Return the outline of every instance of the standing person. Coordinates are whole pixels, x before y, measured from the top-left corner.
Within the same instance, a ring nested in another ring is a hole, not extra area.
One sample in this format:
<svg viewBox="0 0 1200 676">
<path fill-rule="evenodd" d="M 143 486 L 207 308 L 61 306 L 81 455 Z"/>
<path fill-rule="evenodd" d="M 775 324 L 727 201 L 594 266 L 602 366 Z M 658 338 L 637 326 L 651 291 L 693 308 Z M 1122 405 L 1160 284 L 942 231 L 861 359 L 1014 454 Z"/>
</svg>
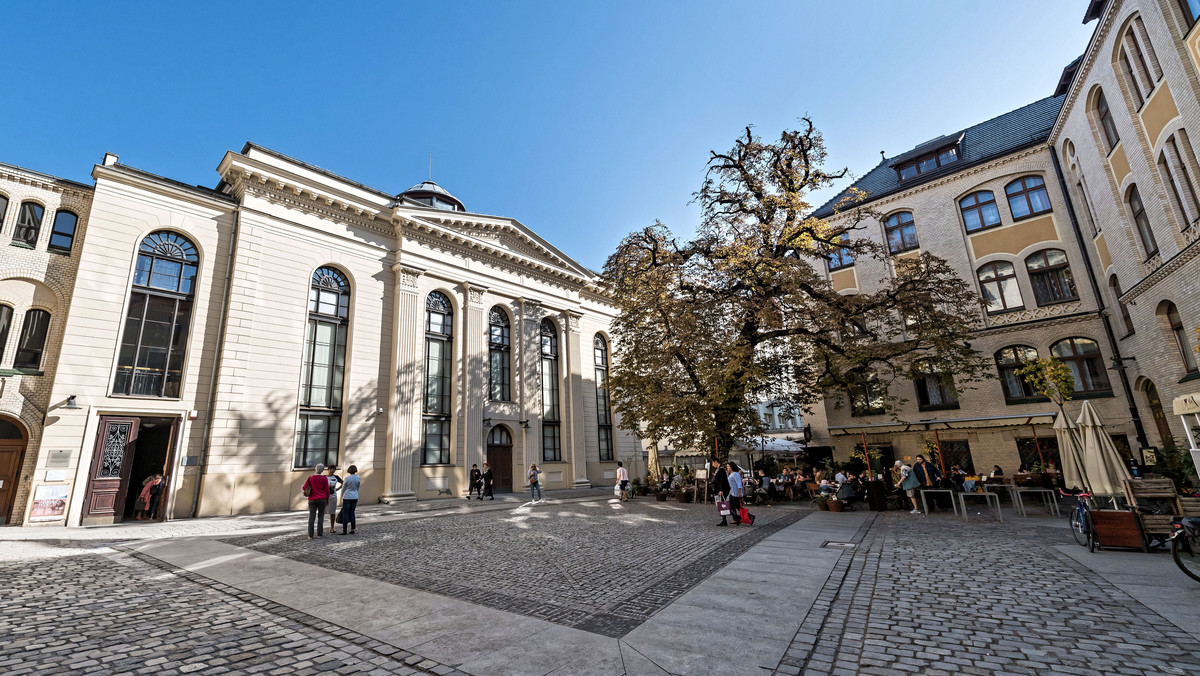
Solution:
<svg viewBox="0 0 1200 676">
<path fill-rule="evenodd" d="M 342 532 L 345 536 L 349 525 L 349 534 L 355 534 L 356 526 L 356 508 L 359 497 L 359 491 L 361 480 L 357 473 L 357 465 L 350 465 L 347 469 L 348 474 L 342 484 L 342 501 L 343 507 Z"/>
<path fill-rule="evenodd" d="M 718 501 L 724 500 L 730 491 L 730 483 L 728 477 L 728 473 L 718 460 L 714 459 L 710 461 L 713 472 L 712 485 L 712 491 Z M 727 517 L 722 514 L 722 521 L 716 525 L 720 526 L 728 526 Z M 730 501 L 731 512 L 734 514 L 735 522 L 738 517 L 732 510 L 732 501 Z"/>
<path fill-rule="evenodd" d="M 531 494 L 531 503 L 542 502 L 542 494 L 540 486 L 539 476 L 542 472 L 535 463 L 531 463 L 527 476 Z"/>
<path fill-rule="evenodd" d="M 917 455 L 912 470 L 912 474 L 917 478 L 918 484 L 918 490 L 922 491 L 927 489 L 936 488 L 941 477 L 940 473 L 934 465 L 925 461 L 923 455 Z M 937 503 L 935 499 L 934 508 L 930 510 L 935 512 Z"/>
<path fill-rule="evenodd" d="M 727 465 L 728 469 L 728 481 L 730 486 L 729 497 L 731 513 L 733 517 L 734 525 L 739 525 L 743 522 L 742 518 L 741 511 L 745 503 L 745 491 L 739 466 L 733 461 L 728 461 Z"/>
<path fill-rule="evenodd" d="M 899 489 L 903 490 L 911 502 L 913 508 L 910 513 L 915 514 L 922 514 L 917 505 L 916 494 L 916 489 L 919 485 L 919 481 L 913 473 L 912 468 L 901 461 L 896 461 L 899 471 L 900 480 L 898 484 Z"/>
<path fill-rule="evenodd" d="M 620 493 L 620 501 L 628 501 L 628 492 L 629 478 L 627 469 L 623 467 L 623 463 L 618 460 L 617 465 L 616 478 Z"/>
<path fill-rule="evenodd" d="M 326 474 L 329 484 L 329 497 L 326 510 L 331 522 L 330 533 L 336 533 L 336 521 L 338 501 L 338 496 L 337 492 L 342 484 L 341 478 L 336 475 L 336 466 L 331 466 L 326 469 Z"/>
<path fill-rule="evenodd" d="M 494 488 L 494 476 L 489 464 L 485 462 L 483 466 L 482 481 L 482 486 L 483 490 L 478 499 L 482 500 L 485 494 L 490 500 L 494 500 L 494 496 L 493 492 Z"/>
<path fill-rule="evenodd" d="M 147 519 L 152 520 L 157 519 L 157 513 L 163 488 L 163 475 L 159 474 L 155 474 L 150 485 L 150 492 Z"/>
<path fill-rule="evenodd" d="M 308 477 L 302 487 L 302 493 L 307 497 L 309 510 L 308 529 L 308 538 L 312 539 L 314 535 L 314 520 L 316 524 L 316 536 L 323 536 L 323 527 L 324 511 L 328 503 L 329 493 L 329 479 L 323 475 L 324 469 L 324 464 L 317 464 L 313 475 Z"/>
<path fill-rule="evenodd" d="M 159 485 L 161 481 L 161 475 L 154 474 L 148 477 L 143 482 L 143 486 L 135 503 L 135 515 L 136 520 L 152 520 L 157 506 L 157 497 L 161 490 Z"/>
<path fill-rule="evenodd" d="M 477 464 L 473 464 L 470 471 L 469 482 L 469 491 L 466 499 L 471 500 L 472 494 L 476 494 L 481 501 L 482 497 L 482 474 Z"/>
</svg>

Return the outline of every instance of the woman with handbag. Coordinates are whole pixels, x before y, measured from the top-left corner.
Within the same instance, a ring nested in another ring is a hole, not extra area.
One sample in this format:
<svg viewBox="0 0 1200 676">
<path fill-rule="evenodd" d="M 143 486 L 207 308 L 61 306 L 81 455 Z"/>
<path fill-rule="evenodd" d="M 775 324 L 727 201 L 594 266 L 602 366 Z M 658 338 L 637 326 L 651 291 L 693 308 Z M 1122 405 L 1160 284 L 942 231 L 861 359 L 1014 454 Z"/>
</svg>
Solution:
<svg viewBox="0 0 1200 676">
<path fill-rule="evenodd" d="M 324 512 L 328 502 L 330 481 L 323 473 L 325 469 L 323 463 L 315 466 L 315 472 L 307 478 L 302 487 L 302 494 L 307 498 L 309 511 L 308 528 L 308 539 L 314 539 L 314 520 L 316 525 L 316 536 L 323 536 L 323 526 Z"/>
<path fill-rule="evenodd" d="M 739 465 L 732 461 L 727 462 L 728 471 L 729 495 L 730 509 L 735 525 L 745 524 L 750 525 L 754 522 L 754 517 L 745 506 L 745 491 Z"/>
<path fill-rule="evenodd" d="M 727 471 L 716 459 L 709 461 L 713 470 L 712 489 L 714 495 L 717 503 L 719 515 L 723 516 L 721 521 L 716 526 L 728 526 L 727 518 L 731 512 L 731 503 L 727 498 L 730 491 L 730 485 Z M 735 522 L 738 517 L 735 515 Z"/>
</svg>

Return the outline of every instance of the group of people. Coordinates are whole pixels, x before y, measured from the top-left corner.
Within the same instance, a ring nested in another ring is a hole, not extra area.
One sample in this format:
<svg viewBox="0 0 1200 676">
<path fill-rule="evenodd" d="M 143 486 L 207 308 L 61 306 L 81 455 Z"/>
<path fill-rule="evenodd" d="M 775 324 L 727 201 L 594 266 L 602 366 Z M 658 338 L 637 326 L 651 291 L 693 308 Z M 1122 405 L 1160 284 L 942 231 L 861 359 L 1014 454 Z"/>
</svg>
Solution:
<svg viewBox="0 0 1200 676">
<path fill-rule="evenodd" d="M 726 503 L 724 508 L 718 507 L 722 520 L 716 526 L 728 526 L 728 518 L 732 517 L 734 527 L 743 523 L 751 526 L 756 518 L 745 507 L 745 483 L 742 477 L 740 467 L 732 460 L 723 464 L 714 459 L 710 461 L 712 469 L 712 491 L 719 505 Z"/>
<path fill-rule="evenodd" d="M 478 500 L 482 500 L 486 497 L 491 500 L 494 500 L 494 476 L 489 463 L 485 462 L 481 471 L 477 464 L 473 464 L 470 472 L 469 481 L 469 490 L 466 499 L 470 500 L 474 495 Z"/>
<path fill-rule="evenodd" d="M 135 502 L 135 520 L 152 520 L 157 519 L 158 507 L 162 491 L 163 474 L 154 474 L 143 480 L 143 486 Z"/>
<path fill-rule="evenodd" d="M 309 510 L 308 531 L 308 538 L 313 540 L 315 524 L 315 535 L 323 538 L 323 526 L 325 514 L 329 515 L 331 533 L 337 534 L 335 524 L 342 523 L 342 535 L 356 534 L 356 509 L 361 481 L 355 464 L 346 468 L 347 475 L 343 477 L 337 475 L 337 469 L 334 465 L 327 468 L 322 464 L 317 464 L 313 475 L 308 477 L 302 487 L 302 493 L 307 497 Z M 341 494 L 342 509 L 338 512 L 339 490 Z"/>
</svg>

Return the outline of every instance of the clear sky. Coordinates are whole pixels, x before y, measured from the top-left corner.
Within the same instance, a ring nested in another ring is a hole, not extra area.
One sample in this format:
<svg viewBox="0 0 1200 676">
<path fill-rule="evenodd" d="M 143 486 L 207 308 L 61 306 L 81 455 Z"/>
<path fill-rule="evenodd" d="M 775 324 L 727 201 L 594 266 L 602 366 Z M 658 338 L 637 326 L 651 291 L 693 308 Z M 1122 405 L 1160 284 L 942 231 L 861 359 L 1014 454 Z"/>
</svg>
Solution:
<svg viewBox="0 0 1200 676">
<path fill-rule="evenodd" d="M 119 154 L 123 163 L 190 183 L 214 186 L 219 158 L 249 140 L 395 194 L 428 177 L 431 154 L 433 179 L 463 200 L 470 211 L 515 217 L 583 264 L 598 270 L 624 234 L 659 219 L 684 236 L 694 228 L 699 210 L 688 202 L 700 184 L 709 150 L 727 150 L 745 124 L 770 137 L 808 113 L 825 135 L 832 165 L 861 175 L 879 162 L 879 150 L 894 154 L 1051 94 L 1063 67 L 1082 52 L 1096 23 L 1081 25 L 1087 0 L 840 1 L 514 2 L 242 2 L 9 3 L 5 9 L 3 104 L 0 108 L 0 161 L 90 183 L 90 167 L 107 151 Z"/>
</svg>

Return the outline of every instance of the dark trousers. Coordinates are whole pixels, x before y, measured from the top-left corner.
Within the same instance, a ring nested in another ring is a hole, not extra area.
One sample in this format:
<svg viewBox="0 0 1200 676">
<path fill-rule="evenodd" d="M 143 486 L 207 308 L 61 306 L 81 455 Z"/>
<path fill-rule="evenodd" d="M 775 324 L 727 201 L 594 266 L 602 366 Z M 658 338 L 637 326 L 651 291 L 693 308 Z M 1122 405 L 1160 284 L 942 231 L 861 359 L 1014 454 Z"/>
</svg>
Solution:
<svg viewBox="0 0 1200 676">
<path fill-rule="evenodd" d="M 344 499 L 342 509 L 342 518 L 343 534 L 346 534 L 348 525 L 350 530 L 356 530 L 356 524 L 355 513 L 358 499 Z"/>
<path fill-rule="evenodd" d="M 732 518 L 735 524 L 741 524 L 740 509 L 743 503 L 743 499 L 740 497 L 730 495 L 728 499 L 729 501 Z"/>
<path fill-rule="evenodd" d="M 493 485 L 489 483 L 485 483 L 483 486 L 483 493 L 481 497 L 493 497 Z"/>
<path fill-rule="evenodd" d="M 308 530 L 309 537 L 313 537 L 314 533 L 314 519 L 316 524 L 316 535 L 323 535 L 323 525 L 325 512 L 328 501 L 327 499 L 310 500 L 308 505 L 309 509 Z"/>
<path fill-rule="evenodd" d="M 478 481 L 476 482 L 472 482 L 471 486 L 470 486 L 467 498 L 470 499 L 471 495 L 475 494 L 482 498 L 482 481 Z"/>
</svg>

